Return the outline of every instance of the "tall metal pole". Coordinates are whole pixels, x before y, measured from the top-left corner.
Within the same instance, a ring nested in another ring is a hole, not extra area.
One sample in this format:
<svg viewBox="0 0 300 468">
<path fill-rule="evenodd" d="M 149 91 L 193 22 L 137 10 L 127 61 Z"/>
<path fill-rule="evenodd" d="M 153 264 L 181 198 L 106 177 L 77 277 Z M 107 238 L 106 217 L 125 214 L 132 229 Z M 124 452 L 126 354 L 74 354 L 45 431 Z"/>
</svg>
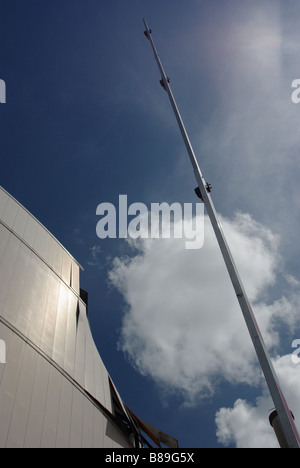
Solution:
<svg viewBox="0 0 300 468">
<path fill-rule="evenodd" d="M 194 172 L 199 189 L 214 231 L 238 300 L 259 361 L 275 407 L 289 448 L 300 448 L 300 439 L 291 414 L 286 401 L 280 387 L 278 379 L 251 307 L 234 261 L 227 243 L 213 203 L 210 194 L 210 187 L 206 182 L 202 174 L 193 149 L 183 122 L 170 87 L 168 78 L 164 70 L 151 35 L 152 31 L 149 28 L 145 19 L 143 21 L 146 29 L 145 34 L 151 44 L 162 78 L 161 84 L 167 92 L 183 138 Z"/>
</svg>

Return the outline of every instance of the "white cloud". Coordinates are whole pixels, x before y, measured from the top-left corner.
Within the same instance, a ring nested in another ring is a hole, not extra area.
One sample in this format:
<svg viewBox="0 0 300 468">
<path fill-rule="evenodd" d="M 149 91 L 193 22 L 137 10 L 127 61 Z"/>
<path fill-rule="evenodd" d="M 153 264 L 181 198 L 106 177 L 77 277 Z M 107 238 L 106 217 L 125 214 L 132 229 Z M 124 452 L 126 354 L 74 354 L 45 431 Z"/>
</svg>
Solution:
<svg viewBox="0 0 300 468">
<path fill-rule="evenodd" d="M 244 400 L 238 399 L 235 403 L 233 408 L 221 408 L 216 415 L 217 434 L 218 440 L 220 443 L 226 446 L 234 443 L 237 448 L 257 448 L 270 447 L 274 448 L 278 446 L 271 427 L 268 421 L 268 413 L 266 407 L 261 405 L 254 407 L 250 405 Z"/>
<path fill-rule="evenodd" d="M 89 266 L 96 267 L 100 267 L 100 269 L 102 265 L 102 261 L 100 261 L 100 256 L 103 252 L 101 247 L 97 245 L 94 245 L 89 249 L 91 258 L 86 261 L 86 264 Z"/>
<path fill-rule="evenodd" d="M 181 393 L 185 401 L 190 403 L 201 397 L 213 394 L 220 379 L 225 379 L 233 384 L 243 382 L 252 385 L 260 385 L 261 377 L 253 347 L 208 219 L 205 216 L 205 236 L 204 247 L 197 251 L 189 251 L 184 248 L 184 239 L 140 239 L 131 243 L 138 249 L 135 256 L 115 259 L 109 275 L 110 281 L 122 294 L 127 305 L 121 329 L 120 347 L 138 370 L 169 390 Z M 266 291 L 276 280 L 276 270 L 280 257 L 278 253 L 279 239 L 262 225 L 256 222 L 248 215 L 239 214 L 232 220 L 222 219 L 223 227 L 255 311 L 269 347 L 279 344 L 279 336 L 276 330 L 276 321 L 284 304 L 282 321 L 295 324 L 295 320 L 289 300 L 284 297 L 268 305 Z"/>
<path fill-rule="evenodd" d="M 262 394 L 256 401 L 256 406 L 253 406 L 244 400 L 238 399 L 234 404 L 233 408 L 222 408 L 216 413 L 217 436 L 220 443 L 224 445 L 234 444 L 238 448 L 272 448 L 279 447 L 277 440 L 271 427 L 268 420 L 273 404 L 266 390 Z M 282 388 L 289 405 L 295 417 L 295 421 L 299 431 L 300 413 L 300 388 L 299 384 L 300 376 L 300 366 L 293 363 L 290 355 L 286 355 L 281 357 L 277 357 L 273 362 L 279 379 L 282 383 Z"/>
</svg>

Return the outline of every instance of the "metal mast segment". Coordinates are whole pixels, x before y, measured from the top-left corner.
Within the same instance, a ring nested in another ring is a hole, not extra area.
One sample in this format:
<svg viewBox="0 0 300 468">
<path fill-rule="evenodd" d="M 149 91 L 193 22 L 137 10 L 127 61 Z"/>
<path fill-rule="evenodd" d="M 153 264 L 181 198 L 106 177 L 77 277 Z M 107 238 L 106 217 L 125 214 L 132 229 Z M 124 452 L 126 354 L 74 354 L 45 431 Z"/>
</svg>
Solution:
<svg viewBox="0 0 300 468">
<path fill-rule="evenodd" d="M 300 448 L 300 439 L 291 414 L 279 384 L 278 379 L 264 342 L 241 280 L 236 266 L 227 243 L 213 203 L 210 195 L 211 187 L 206 182 L 202 174 L 193 149 L 183 122 L 170 87 L 169 80 L 164 70 L 151 35 L 152 31 L 149 28 L 145 19 L 143 21 L 146 29 L 144 33 L 147 38 L 150 42 L 161 74 L 161 84 L 167 93 L 180 129 L 194 172 L 198 186 L 196 190 L 197 195 L 203 200 L 221 251 L 224 260 L 243 315 L 259 361 L 279 418 L 286 441 L 287 448 Z"/>
</svg>

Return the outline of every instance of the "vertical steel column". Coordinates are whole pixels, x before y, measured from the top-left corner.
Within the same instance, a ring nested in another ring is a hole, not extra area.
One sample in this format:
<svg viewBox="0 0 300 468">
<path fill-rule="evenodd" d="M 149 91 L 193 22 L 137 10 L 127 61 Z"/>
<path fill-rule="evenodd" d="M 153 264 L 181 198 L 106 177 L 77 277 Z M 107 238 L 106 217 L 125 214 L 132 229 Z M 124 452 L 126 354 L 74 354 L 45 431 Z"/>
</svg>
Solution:
<svg viewBox="0 0 300 468">
<path fill-rule="evenodd" d="M 213 228 L 239 303 L 259 361 L 275 407 L 277 411 L 289 448 L 300 448 L 300 439 L 289 409 L 279 384 L 278 379 L 261 334 L 234 261 L 227 243 L 213 203 L 206 183 L 199 166 L 193 149 L 177 106 L 169 84 L 169 80 L 165 73 L 154 43 L 151 35 L 151 31 L 148 26 L 145 18 L 143 21 L 146 29 L 145 34 L 147 38 L 150 42 L 161 74 L 163 87 L 167 92 L 174 112 L 192 165 L 197 183 Z"/>
</svg>

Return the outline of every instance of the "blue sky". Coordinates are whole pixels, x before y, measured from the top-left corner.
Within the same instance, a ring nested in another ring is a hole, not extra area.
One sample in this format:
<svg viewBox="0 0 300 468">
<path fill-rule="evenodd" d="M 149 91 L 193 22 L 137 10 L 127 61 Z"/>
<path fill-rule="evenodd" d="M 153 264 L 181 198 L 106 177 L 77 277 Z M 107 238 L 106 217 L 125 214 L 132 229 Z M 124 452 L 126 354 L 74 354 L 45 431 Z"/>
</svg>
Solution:
<svg viewBox="0 0 300 468">
<path fill-rule="evenodd" d="M 143 16 L 147 19 L 205 178 L 213 187 L 212 195 L 272 356 L 293 411 L 300 422 L 299 384 L 300 368 L 291 361 L 291 341 L 300 338 L 300 327 L 298 307 L 300 297 L 299 242 L 299 118 L 300 106 L 291 102 L 292 80 L 300 78 L 298 65 L 300 5 L 297 1 L 179 0 L 86 0 L 0 0 L 0 29 L 1 33 L 0 78 L 5 80 L 7 89 L 6 104 L 0 105 L 1 185 L 42 222 L 82 265 L 81 286 L 89 292 L 89 317 L 94 338 L 104 362 L 126 404 L 143 419 L 178 438 L 181 447 L 238 447 L 275 444 L 272 430 L 268 426 L 268 411 L 272 406 L 260 375 L 251 344 L 207 220 L 203 250 L 189 252 L 173 240 L 144 241 L 131 246 L 123 239 L 98 239 L 96 208 L 100 203 L 109 202 L 118 206 L 118 194 L 127 194 L 129 203 L 195 203 L 195 180 L 167 95 L 159 85 L 160 76 L 149 44 L 144 35 Z"/>
</svg>

